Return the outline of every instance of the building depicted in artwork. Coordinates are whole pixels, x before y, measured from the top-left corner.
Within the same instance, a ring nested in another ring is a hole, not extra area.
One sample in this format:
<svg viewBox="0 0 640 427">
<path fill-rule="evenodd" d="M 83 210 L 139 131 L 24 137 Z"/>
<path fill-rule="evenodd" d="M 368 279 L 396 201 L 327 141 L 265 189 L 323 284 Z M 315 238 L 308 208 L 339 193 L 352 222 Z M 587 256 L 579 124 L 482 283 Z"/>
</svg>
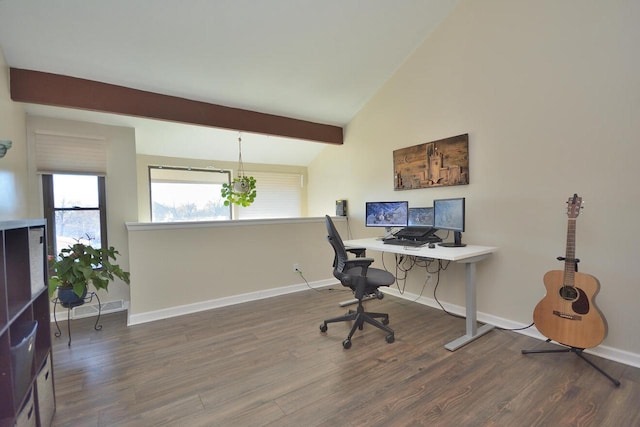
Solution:
<svg viewBox="0 0 640 427">
<path fill-rule="evenodd" d="M 465 173 L 462 166 L 457 164 L 445 165 L 444 160 L 444 155 L 434 143 L 431 148 L 427 143 L 428 169 L 427 173 L 428 177 L 428 186 L 451 185 L 468 184 L 468 174 Z"/>
<path fill-rule="evenodd" d="M 427 153 L 429 161 L 428 177 L 429 185 L 431 186 L 435 185 L 442 184 L 441 179 L 442 181 L 445 177 L 442 176 L 444 171 L 445 173 L 447 168 L 443 168 L 443 156 L 441 152 L 438 152 L 437 147 L 434 147 L 430 156 L 429 153 L 429 148 L 427 144 Z"/>
</svg>

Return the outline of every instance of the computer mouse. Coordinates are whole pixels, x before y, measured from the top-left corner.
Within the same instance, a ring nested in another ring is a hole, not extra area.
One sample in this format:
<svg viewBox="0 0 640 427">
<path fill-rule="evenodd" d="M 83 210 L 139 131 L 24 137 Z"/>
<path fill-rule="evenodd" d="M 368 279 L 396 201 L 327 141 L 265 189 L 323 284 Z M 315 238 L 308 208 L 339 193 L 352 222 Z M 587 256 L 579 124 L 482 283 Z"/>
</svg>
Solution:
<svg viewBox="0 0 640 427">
<path fill-rule="evenodd" d="M 428 244 L 428 248 L 435 248 L 435 243 L 432 243 L 432 242 Z"/>
</svg>

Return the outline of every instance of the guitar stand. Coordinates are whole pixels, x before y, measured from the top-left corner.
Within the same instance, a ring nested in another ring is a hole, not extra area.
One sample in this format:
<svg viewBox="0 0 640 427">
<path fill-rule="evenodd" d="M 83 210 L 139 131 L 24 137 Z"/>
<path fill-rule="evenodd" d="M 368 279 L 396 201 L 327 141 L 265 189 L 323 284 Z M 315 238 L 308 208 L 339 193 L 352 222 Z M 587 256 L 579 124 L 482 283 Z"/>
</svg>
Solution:
<svg viewBox="0 0 640 427">
<path fill-rule="evenodd" d="M 559 349 L 537 350 L 521 350 L 521 354 L 530 354 L 553 353 L 566 353 L 571 352 L 575 354 L 590 365 L 599 372 L 606 377 L 617 387 L 619 387 L 621 383 L 617 380 L 612 377 L 602 369 L 584 356 L 583 353 L 583 349 L 569 346 L 565 346 L 563 344 L 559 344 L 564 346 L 565 348 Z M 550 338 L 545 341 L 548 343 L 552 341 Z"/>
</svg>

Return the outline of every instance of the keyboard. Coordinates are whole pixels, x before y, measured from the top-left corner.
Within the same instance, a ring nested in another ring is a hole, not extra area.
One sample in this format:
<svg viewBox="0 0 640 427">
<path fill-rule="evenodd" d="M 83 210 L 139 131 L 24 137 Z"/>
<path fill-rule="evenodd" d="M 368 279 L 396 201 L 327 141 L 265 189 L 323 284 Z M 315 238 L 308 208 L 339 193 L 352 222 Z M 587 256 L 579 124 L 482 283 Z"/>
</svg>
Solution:
<svg viewBox="0 0 640 427">
<path fill-rule="evenodd" d="M 391 238 L 389 239 L 384 239 L 382 243 L 387 244 L 412 247 L 419 247 L 424 246 L 427 242 L 423 241 L 409 240 L 405 239 Z"/>
</svg>

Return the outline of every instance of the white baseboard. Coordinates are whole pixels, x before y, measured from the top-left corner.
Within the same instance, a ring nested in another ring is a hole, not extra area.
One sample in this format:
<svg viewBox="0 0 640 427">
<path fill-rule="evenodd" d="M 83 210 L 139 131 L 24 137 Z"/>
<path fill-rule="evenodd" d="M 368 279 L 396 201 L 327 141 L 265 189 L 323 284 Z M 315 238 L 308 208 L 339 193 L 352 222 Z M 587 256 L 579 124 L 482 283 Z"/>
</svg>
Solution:
<svg viewBox="0 0 640 427">
<path fill-rule="evenodd" d="M 210 300 L 148 312 L 136 314 L 130 314 L 128 317 L 128 326 L 189 314 L 221 307 L 228 306 L 251 301 L 307 290 L 311 287 L 314 288 L 320 288 L 330 286 L 335 286 L 337 283 L 335 279 L 327 279 L 325 280 L 310 282 L 308 286 L 306 283 L 276 288 L 226 297 Z"/>
<path fill-rule="evenodd" d="M 584 350 L 583 352 L 631 366 L 640 368 L 640 355 L 608 346 L 601 345 L 593 348 Z M 486 323 L 505 329 L 515 329 L 527 327 L 529 324 L 524 324 L 481 312 L 477 312 L 477 319 L 479 322 Z M 401 294 L 395 289 L 390 288 L 386 289 L 382 289 L 385 293 L 431 307 L 441 309 L 437 302 L 432 298 L 406 293 Z M 527 329 L 513 331 L 515 332 L 541 340 L 546 341 L 547 337 L 543 336 L 534 326 Z M 458 315 L 465 316 L 465 307 L 441 302 L 443 306 L 447 311 Z"/>
<path fill-rule="evenodd" d="M 106 301 L 101 303 L 101 307 L 99 307 L 98 303 L 92 304 L 85 304 L 75 307 L 74 306 L 68 314 L 70 319 L 79 319 L 89 317 L 93 317 L 110 313 L 125 311 L 128 309 L 128 301 L 120 300 L 114 300 L 112 301 Z M 60 321 L 62 316 L 65 320 L 67 317 L 66 308 L 62 308 L 66 312 L 63 315 L 61 310 L 59 310 L 56 315 Z M 54 322 L 55 318 L 52 310 L 50 316 L 50 322 Z"/>
</svg>

